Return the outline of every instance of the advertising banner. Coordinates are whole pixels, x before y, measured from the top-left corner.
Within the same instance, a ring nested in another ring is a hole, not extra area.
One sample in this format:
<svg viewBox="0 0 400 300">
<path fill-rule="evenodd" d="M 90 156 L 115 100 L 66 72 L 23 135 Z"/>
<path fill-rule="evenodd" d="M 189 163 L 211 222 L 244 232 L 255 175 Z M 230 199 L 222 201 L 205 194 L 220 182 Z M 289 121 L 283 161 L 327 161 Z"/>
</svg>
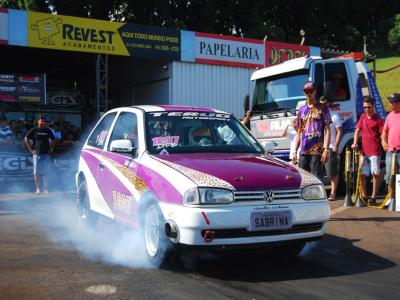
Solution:
<svg viewBox="0 0 400 300">
<path fill-rule="evenodd" d="M 240 38 L 195 32 L 195 42 L 194 61 L 201 63 L 224 65 L 252 68 L 262 67 L 264 64 L 264 48 L 263 41 L 250 39 Z"/>
<path fill-rule="evenodd" d="M 8 44 L 8 9 L 0 7 L 0 45 L 3 44 Z"/>
<path fill-rule="evenodd" d="M 45 95 L 45 76 L 42 74 L 27 75 L 7 74 L 0 74 L 0 101 L 7 102 L 30 103 L 44 103 Z"/>
<path fill-rule="evenodd" d="M 272 42 L 266 41 L 265 46 L 265 67 L 272 66 L 294 58 L 303 57 L 310 54 L 310 47 L 301 45 L 286 43 L 276 42 Z"/>
<path fill-rule="evenodd" d="M 117 31 L 124 23 L 104 21 L 100 20 L 67 16 L 32 12 L 28 12 L 28 46 L 33 47 L 96 53 L 123 55 L 130 55 L 124 45 L 122 40 Z"/>
<path fill-rule="evenodd" d="M 144 58 L 157 59 L 180 60 L 180 32 L 176 30 L 156 27 L 152 27 L 134 24 L 125 24 L 118 29 L 119 34 L 130 55 L 130 56 Z"/>
<path fill-rule="evenodd" d="M 155 27 L 92 19 L 50 14 L 32 12 L 28 12 L 28 46 L 33 47 L 64 50 L 128 56 L 142 58 L 180 60 L 180 34 L 177 30 Z"/>
</svg>

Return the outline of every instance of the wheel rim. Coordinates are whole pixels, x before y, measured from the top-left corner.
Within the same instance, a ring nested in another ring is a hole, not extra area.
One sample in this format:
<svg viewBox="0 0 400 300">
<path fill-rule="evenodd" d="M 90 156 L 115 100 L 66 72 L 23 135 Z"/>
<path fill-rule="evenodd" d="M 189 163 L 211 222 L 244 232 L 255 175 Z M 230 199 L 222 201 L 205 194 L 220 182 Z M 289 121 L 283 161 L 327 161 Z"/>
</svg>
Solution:
<svg viewBox="0 0 400 300">
<path fill-rule="evenodd" d="M 156 209 L 154 205 L 150 205 L 146 210 L 145 219 L 144 233 L 146 246 L 147 251 L 150 256 L 153 257 L 156 255 L 159 249 L 159 239 L 160 235 L 159 224 L 159 217 Z"/>
</svg>

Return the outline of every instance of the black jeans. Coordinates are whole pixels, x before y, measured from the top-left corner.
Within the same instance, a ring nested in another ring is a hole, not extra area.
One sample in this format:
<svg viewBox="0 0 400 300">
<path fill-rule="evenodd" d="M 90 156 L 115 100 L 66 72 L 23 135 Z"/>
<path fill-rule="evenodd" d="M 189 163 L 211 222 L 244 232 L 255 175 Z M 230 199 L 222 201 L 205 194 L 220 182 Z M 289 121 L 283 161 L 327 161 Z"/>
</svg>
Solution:
<svg viewBox="0 0 400 300">
<path fill-rule="evenodd" d="M 323 174 L 323 165 L 321 161 L 321 155 L 315 155 L 301 154 L 299 158 L 299 167 L 309 172 L 317 177 L 321 180 L 322 180 Z"/>
</svg>

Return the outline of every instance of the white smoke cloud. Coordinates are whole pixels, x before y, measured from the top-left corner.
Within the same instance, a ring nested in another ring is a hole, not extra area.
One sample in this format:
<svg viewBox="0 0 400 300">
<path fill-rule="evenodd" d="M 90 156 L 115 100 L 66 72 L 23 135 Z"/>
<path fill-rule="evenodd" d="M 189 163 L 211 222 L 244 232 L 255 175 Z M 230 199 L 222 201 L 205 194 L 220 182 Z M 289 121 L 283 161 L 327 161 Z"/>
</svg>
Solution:
<svg viewBox="0 0 400 300">
<path fill-rule="evenodd" d="M 42 212 L 38 219 L 45 227 L 47 235 L 52 241 L 73 247 L 76 250 L 87 259 L 95 261 L 102 261 L 108 263 L 133 267 L 147 268 L 152 267 L 149 263 L 144 249 L 144 243 L 140 233 L 131 229 L 115 223 L 111 220 L 100 218 L 96 227 L 92 228 L 86 227 L 78 222 L 74 197 L 68 197 L 67 200 L 50 198 L 47 206 L 46 204 L 46 212 Z"/>
</svg>

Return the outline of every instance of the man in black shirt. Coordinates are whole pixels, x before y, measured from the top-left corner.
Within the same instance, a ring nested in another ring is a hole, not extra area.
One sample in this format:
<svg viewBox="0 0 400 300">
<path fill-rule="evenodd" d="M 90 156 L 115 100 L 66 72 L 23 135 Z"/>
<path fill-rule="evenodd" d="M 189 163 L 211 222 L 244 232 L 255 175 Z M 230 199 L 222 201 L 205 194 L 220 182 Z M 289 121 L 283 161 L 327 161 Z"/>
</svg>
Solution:
<svg viewBox="0 0 400 300">
<path fill-rule="evenodd" d="M 44 116 L 39 116 L 37 120 L 37 126 L 33 128 L 26 134 L 25 139 L 25 143 L 28 150 L 32 153 L 33 157 L 34 176 L 36 188 L 36 194 L 40 194 L 40 175 L 44 176 L 43 177 L 43 192 L 47 194 L 46 183 L 46 177 L 49 173 L 50 161 L 50 155 L 53 151 L 54 146 L 55 142 L 55 137 L 51 129 L 47 127 L 46 121 Z"/>
</svg>

